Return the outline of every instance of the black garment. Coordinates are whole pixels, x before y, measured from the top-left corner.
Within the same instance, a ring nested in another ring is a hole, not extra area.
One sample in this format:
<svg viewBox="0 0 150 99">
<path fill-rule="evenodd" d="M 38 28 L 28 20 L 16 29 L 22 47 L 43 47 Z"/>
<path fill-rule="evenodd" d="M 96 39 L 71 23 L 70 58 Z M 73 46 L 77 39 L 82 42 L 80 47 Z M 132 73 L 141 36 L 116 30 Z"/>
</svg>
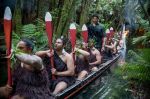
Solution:
<svg viewBox="0 0 150 99">
<path fill-rule="evenodd" d="M 105 47 L 105 51 L 101 54 L 103 54 L 103 59 L 112 59 L 113 58 L 113 54 L 112 49 Z M 111 45 L 111 43 L 108 43 L 108 45 Z"/>
<path fill-rule="evenodd" d="M 77 74 L 84 70 L 88 72 L 89 72 L 89 64 L 87 59 L 85 59 L 87 58 L 82 55 L 78 55 L 80 56 L 76 56 L 75 65 L 76 65 L 75 72 Z"/>
<path fill-rule="evenodd" d="M 88 35 L 89 39 L 94 39 L 96 43 L 95 47 L 100 50 L 102 47 L 102 38 L 105 37 L 105 32 L 104 28 L 101 24 L 97 23 L 96 26 L 93 26 L 93 24 L 90 24 L 88 27 Z"/>
<path fill-rule="evenodd" d="M 72 76 L 56 76 L 55 74 L 56 79 L 54 80 L 52 80 L 51 66 L 50 61 L 50 57 L 46 56 L 43 61 L 45 66 L 46 66 L 49 76 L 49 78 L 51 82 L 51 84 L 50 89 L 54 90 L 55 86 L 60 82 L 62 81 L 66 82 L 68 86 L 72 85 L 75 81 L 74 77 Z M 54 67 L 58 72 L 62 72 L 67 70 L 67 66 L 59 56 L 58 56 L 56 52 L 54 52 L 54 58 L 53 56 L 54 60 Z"/>
<path fill-rule="evenodd" d="M 21 67 L 21 64 L 19 63 L 14 70 L 13 79 L 13 81 L 15 85 L 13 89 L 14 89 L 14 91 L 13 95 L 20 95 L 24 97 L 26 99 L 52 99 L 51 92 L 50 94 L 49 86 L 50 82 L 49 81 L 47 72 L 45 68 L 43 70 L 39 71 L 32 71 L 25 68 Z"/>
<path fill-rule="evenodd" d="M 95 62 L 97 59 L 96 60 L 96 55 L 93 54 L 89 48 L 88 51 L 90 54 L 88 57 L 88 62 L 91 63 Z M 96 65 L 90 65 L 90 69 L 91 69 L 96 66 L 97 67 L 100 65 L 98 64 Z"/>
</svg>

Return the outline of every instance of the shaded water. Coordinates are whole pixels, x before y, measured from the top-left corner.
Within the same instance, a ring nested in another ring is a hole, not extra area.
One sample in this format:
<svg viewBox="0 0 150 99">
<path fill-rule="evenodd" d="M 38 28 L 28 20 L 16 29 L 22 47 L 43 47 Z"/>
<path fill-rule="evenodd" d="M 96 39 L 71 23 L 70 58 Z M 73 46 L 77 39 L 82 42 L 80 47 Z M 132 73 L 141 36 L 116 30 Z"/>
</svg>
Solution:
<svg viewBox="0 0 150 99">
<path fill-rule="evenodd" d="M 128 93 L 125 88 L 125 87 L 127 84 L 126 82 L 121 80 L 114 75 L 112 71 L 112 69 L 108 69 L 110 70 L 104 71 L 106 72 L 102 74 L 101 77 L 98 78 L 98 79 L 93 82 L 83 90 L 82 91 L 82 92 L 78 94 L 78 95 L 73 98 L 75 99 L 133 99 L 129 91 Z"/>
</svg>

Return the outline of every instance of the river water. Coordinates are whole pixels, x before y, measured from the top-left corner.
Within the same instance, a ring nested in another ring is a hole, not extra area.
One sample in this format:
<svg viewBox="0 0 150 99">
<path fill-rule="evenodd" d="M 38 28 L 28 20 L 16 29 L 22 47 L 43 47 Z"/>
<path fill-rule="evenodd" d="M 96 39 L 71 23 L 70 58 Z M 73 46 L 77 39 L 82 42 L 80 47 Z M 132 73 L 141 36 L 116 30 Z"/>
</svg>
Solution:
<svg viewBox="0 0 150 99">
<path fill-rule="evenodd" d="M 133 99 L 130 93 L 131 92 L 126 91 L 127 82 L 126 82 L 118 77 L 118 76 L 113 73 L 115 72 L 113 72 L 115 68 L 114 69 L 114 65 L 112 68 L 104 72 L 98 79 L 93 82 L 83 90 L 78 95 L 73 98 L 76 99 Z"/>
</svg>

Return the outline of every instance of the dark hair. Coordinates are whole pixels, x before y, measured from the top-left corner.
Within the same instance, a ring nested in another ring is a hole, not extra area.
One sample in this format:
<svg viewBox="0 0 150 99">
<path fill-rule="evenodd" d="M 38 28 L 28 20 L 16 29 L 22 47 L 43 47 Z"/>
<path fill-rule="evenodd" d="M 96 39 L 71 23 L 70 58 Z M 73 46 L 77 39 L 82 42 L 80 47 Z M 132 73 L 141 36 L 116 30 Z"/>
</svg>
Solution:
<svg viewBox="0 0 150 99">
<path fill-rule="evenodd" d="M 71 41 L 68 39 L 65 46 L 64 45 L 64 50 L 65 48 L 66 52 L 71 53 L 72 52 L 72 48 Z"/>
<path fill-rule="evenodd" d="M 34 46 L 34 45 L 33 41 L 27 38 L 23 38 L 23 39 L 20 40 L 24 42 L 25 42 L 25 43 L 28 49 L 29 47 L 33 52 Z"/>
<path fill-rule="evenodd" d="M 95 18 L 99 19 L 99 16 L 96 14 L 92 15 L 92 18 L 97 17 Z"/>
<path fill-rule="evenodd" d="M 63 45 L 66 45 L 67 39 L 68 38 L 63 38 L 65 37 L 61 38 L 58 38 L 55 40 L 60 39 L 62 41 Z"/>
</svg>

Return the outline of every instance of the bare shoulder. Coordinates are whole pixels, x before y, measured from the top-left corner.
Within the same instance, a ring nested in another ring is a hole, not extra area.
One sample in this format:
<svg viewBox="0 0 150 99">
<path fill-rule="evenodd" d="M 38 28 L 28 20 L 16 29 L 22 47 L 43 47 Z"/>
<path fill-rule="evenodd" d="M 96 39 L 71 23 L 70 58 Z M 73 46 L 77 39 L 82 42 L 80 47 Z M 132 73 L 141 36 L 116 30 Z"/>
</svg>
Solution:
<svg viewBox="0 0 150 99">
<path fill-rule="evenodd" d="M 42 61 L 41 57 L 40 57 L 36 55 L 32 55 L 33 58 L 40 61 L 41 59 Z"/>
<path fill-rule="evenodd" d="M 73 55 L 66 52 L 65 54 L 66 58 L 72 58 L 72 56 L 70 55 Z"/>
<path fill-rule="evenodd" d="M 72 54 L 70 54 L 66 52 L 65 51 L 64 55 L 67 60 L 70 59 L 68 60 L 72 59 Z"/>
<path fill-rule="evenodd" d="M 100 53 L 96 48 L 94 52 L 96 54 L 100 54 Z"/>
</svg>

